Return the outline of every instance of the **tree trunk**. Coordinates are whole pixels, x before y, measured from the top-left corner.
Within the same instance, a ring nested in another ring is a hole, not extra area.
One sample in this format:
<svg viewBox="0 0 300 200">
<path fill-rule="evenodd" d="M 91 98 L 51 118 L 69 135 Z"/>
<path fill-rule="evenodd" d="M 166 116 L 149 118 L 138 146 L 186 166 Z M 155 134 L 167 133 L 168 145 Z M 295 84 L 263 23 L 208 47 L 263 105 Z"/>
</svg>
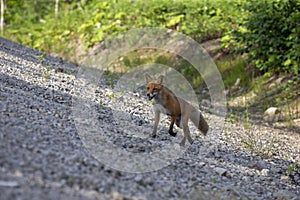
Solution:
<svg viewBox="0 0 300 200">
<path fill-rule="evenodd" d="M 5 34 L 4 33 L 4 12 L 5 4 L 4 0 L 1 0 L 1 14 L 0 23 L 1 35 Z"/>
<path fill-rule="evenodd" d="M 56 0 L 55 7 L 55 20 L 57 24 L 58 12 L 59 4 L 59 0 Z"/>
</svg>

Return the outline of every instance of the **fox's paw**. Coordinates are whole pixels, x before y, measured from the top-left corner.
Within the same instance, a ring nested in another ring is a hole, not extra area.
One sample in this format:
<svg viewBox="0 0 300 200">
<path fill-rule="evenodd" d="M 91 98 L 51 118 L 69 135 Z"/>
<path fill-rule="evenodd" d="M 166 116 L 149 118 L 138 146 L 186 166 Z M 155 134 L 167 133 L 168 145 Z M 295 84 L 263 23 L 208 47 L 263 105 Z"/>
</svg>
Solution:
<svg viewBox="0 0 300 200">
<path fill-rule="evenodd" d="M 193 144 L 194 141 L 192 139 L 188 141 L 190 142 L 188 143 Z"/>
<path fill-rule="evenodd" d="M 184 145 L 185 147 L 185 141 L 182 141 L 178 144 L 183 147 Z"/>
<path fill-rule="evenodd" d="M 152 134 L 151 136 L 152 138 L 156 138 L 158 136 L 156 134 Z"/>
<path fill-rule="evenodd" d="M 178 128 L 182 128 L 181 124 L 179 124 L 181 123 L 176 120 L 176 123 L 175 123 Z"/>
<path fill-rule="evenodd" d="M 169 131 L 169 134 L 174 137 L 176 137 L 177 133 L 178 132 Z"/>
<path fill-rule="evenodd" d="M 184 137 L 179 144 L 179 145 L 183 147 L 184 145 L 185 147 L 186 138 Z"/>
</svg>

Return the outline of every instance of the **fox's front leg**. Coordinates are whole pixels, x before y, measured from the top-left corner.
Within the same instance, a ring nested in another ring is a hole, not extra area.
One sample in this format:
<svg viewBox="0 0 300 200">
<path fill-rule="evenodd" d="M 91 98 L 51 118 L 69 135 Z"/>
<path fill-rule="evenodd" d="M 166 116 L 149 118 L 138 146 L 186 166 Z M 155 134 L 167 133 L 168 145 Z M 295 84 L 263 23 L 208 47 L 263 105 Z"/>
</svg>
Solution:
<svg viewBox="0 0 300 200">
<path fill-rule="evenodd" d="M 152 135 L 150 136 L 155 137 L 156 137 L 157 129 L 159 123 L 160 117 L 160 112 L 156 111 L 155 112 L 155 119 Z"/>
<path fill-rule="evenodd" d="M 175 116 L 171 116 L 171 124 L 170 124 L 168 133 L 172 136 L 175 137 L 176 135 L 176 134 L 173 130 L 173 128 L 176 118 Z"/>
<path fill-rule="evenodd" d="M 189 142 L 191 145 L 193 142 L 192 138 L 191 138 L 189 129 L 188 124 L 189 117 L 187 116 L 186 116 L 182 118 L 182 124 L 183 128 L 184 136 L 181 142 L 180 141 L 180 146 L 184 146 L 186 141 L 187 138 Z"/>
</svg>

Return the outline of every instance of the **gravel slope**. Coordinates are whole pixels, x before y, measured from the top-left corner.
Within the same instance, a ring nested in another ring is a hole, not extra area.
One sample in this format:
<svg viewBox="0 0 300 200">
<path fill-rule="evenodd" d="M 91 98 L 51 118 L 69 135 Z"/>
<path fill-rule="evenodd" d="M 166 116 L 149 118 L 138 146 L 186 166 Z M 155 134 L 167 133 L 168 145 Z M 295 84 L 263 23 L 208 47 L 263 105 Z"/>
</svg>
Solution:
<svg viewBox="0 0 300 200">
<path fill-rule="evenodd" d="M 132 94 L 125 94 L 122 100 L 126 106 L 127 110 L 123 109 L 123 115 L 131 118 L 135 124 L 119 124 L 113 121 L 113 111 L 116 107 L 120 107 L 112 97 L 112 91 L 104 78 L 100 79 L 99 86 L 94 99 L 74 92 L 74 85 L 77 66 L 47 55 L 43 57 L 41 52 L 30 49 L 0 38 L 0 199 L 182 199 L 300 199 L 300 182 L 299 169 L 294 171 L 290 176 L 286 176 L 286 172 L 291 164 L 300 164 L 299 151 L 300 140 L 299 135 L 265 127 L 252 126 L 251 131 L 252 137 L 258 137 L 271 153 L 269 157 L 260 156 L 240 147 L 250 130 L 245 130 L 242 125 L 238 124 L 227 123 L 224 130 L 217 125 L 220 120 L 217 116 L 206 113 L 211 129 L 207 137 L 193 135 L 196 140 L 181 156 L 162 169 L 156 171 L 136 174 L 113 169 L 95 159 L 86 148 L 83 141 L 78 132 L 72 113 L 72 97 L 84 98 L 94 103 L 101 130 L 107 131 L 107 135 L 113 143 L 129 151 L 144 152 L 150 152 L 157 147 L 169 142 L 180 140 L 180 133 L 178 138 L 170 138 L 167 134 L 166 122 L 162 122 L 160 135 L 157 139 L 148 138 L 147 133 L 151 128 L 151 120 L 152 116 L 151 107 L 144 97 L 142 90 Z M 140 138 L 132 137 L 136 134 L 144 136 Z M 132 104 L 129 99 L 134 99 L 136 103 Z"/>
</svg>

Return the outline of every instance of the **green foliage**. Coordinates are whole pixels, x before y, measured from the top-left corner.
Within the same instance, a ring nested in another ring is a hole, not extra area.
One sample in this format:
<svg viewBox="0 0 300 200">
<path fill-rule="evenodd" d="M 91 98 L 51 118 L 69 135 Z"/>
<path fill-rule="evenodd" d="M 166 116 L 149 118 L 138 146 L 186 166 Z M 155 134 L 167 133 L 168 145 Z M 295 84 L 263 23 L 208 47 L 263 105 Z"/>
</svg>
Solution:
<svg viewBox="0 0 300 200">
<path fill-rule="evenodd" d="M 51 75 L 49 72 L 45 72 L 41 75 L 46 79 L 49 79 Z"/>
<path fill-rule="evenodd" d="M 299 65 L 300 61 L 300 0 L 279 0 L 257 1 L 252 0 L 247 3 L 245 7 L 249 13 L 248 17 L 242 21 L 241 26 L 233 35 L 235 40 L 238 44 L 238 50 L 242 53 L 248 53 L 249 57 L 249 61 L 253 61 L 259 70 L 264 71 L 288 71 L 297 75 L 300 69 Z M 228 40 L 228 38 L 223 38 L 224 40 Z"/>
<path fill-rule="evenodd" d="M 46 54 L 40 54 L 42 55 L 38 55 L 37 58 L 40 63 L 42 63 L 44 60 L 46 56 Z"/>
<path fill-rule="evenodd" d="M 286 173 L 288 176 L 292 175 L 292 173 L 300 169 L 300 166 L 296 164 L 290 164 L 288 169 L 287 169 Z"/>
<path fill-rule="evenodd" d="M 293 72 L 296 76 L 299 72 L 300 54 L 300 0 L 266 0 L 262 1 L 232 0 L 204 0 L 200 1 L 190 0 L 150 0 L 146 1 L 136 0 L 124 0 L 120 1 L 112 0 L 90 0 L 80 1 L 74 0 L 60 1 L 57 16 L 55 14 L 55 1 L 17 0 L 6 0 L 4 37 L 47 53 L 53 53 L 76 62 L 76 53 L 84 47 L 89 48 L 111 37 L 133 28 L 148 27 L 162 27 L 179 31 L 200 42 L 210 39 L 221 37 L 225 48 L 235 45 L 236 53 L 248 53 L 249 61 L 255 63 L 258 68 L 263 71 L 286 71 Z M 187 74 L 193 74 L 193 69 L 186 63 L 180 64 L 186 68 L 179 68 Z M 133 67 L 144 61 L 137 60 L 127 60 L 126 66 Z M 195 84 L 199 84 L 201 80 L 194 79 Z"/>
<path fill-rule="evenodd" d="M 130 0 L 117 1 L 113 0 L 65 1 L 60 1 L 57 19 L 54 11 L 55 5 L 55 1 L 45 1 L 25 0 L 7 0 L 7 7 L 5 15 L 6 24 L 4 36 L 20 43 L 40 50 L 49 53 L 59 54 L 69 59 L 75 52 L 76 47 L 80 44 L 88 48 L 102 41 L 110 36 L 113 36 L 130 29 L 142 27 L 162 27 L 177 30 L 195 39 L 200 42 L 204 40 L 219 37 L 224 33 L 235 27 L 240 18 L 240 9 L 246 0 L 233 0 L 229 1 L 211 0 L 198 1 L 190 0 L 148 0 L 150 1 Z"/>
</svg>

